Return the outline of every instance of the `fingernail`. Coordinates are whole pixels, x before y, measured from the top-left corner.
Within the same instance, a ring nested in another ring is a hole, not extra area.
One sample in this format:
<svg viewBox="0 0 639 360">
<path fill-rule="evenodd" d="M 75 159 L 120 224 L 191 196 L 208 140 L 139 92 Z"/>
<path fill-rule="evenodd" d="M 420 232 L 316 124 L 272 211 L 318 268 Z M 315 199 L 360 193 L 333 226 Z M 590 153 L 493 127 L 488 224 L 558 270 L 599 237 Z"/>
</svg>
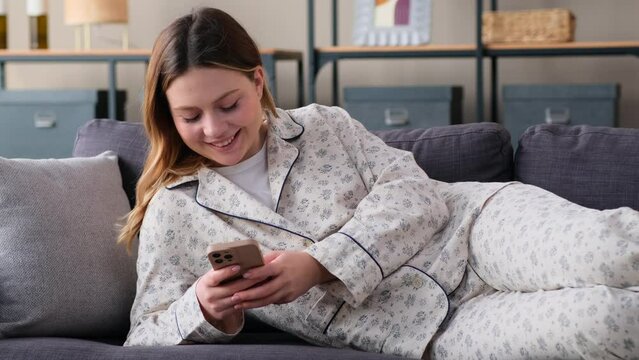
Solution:
<svg viewBox="0 0 639 360">
<path fill-rule="evenodd" d="M 232 300 L 235 301 L 239 300 L 239 296 L 235 294 L 235 295 L 232 296 Z"/>
<path fill-rule="evenodd" d="M 250 278 L 252 275 L 252 273 L 248 272 L 244 274 L 243 273 L 243 277 L 247 279 L 251 279 Z"/>
<path fill-rule="evenodd" d="M 242 307 L 241 305 L 235 305 L 234 308 L 235 310 L 239 310 L 243 308 Z"/>
<path fill-rule="evenodd" d="M 240 270 L 240 266 L 239 266 L 235 265 L 237 266 L 232 266 L 231 269 L 233 272 L 238 272 Z"/>
</svg>

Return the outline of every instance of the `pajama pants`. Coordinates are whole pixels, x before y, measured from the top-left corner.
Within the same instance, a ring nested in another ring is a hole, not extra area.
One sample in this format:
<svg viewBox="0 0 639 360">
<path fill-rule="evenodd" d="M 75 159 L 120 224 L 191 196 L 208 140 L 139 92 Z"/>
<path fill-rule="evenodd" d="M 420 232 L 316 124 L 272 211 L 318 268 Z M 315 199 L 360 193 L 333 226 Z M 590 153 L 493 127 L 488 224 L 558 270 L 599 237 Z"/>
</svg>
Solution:
<svg viewBox="0 0 639 360">
<path fill-rule="evenodd" d="M 463 282 L 450 296 L 451 308 L 450 314 L 424 355 L 436 359 L 639 359 L 639 212 L 628 208 L 600 211 L 582 207 L 534 186 L 513 184 L 497 192 L 485 205 L 473 226 L 469 240 L 469 259 Z"/>
</svg>

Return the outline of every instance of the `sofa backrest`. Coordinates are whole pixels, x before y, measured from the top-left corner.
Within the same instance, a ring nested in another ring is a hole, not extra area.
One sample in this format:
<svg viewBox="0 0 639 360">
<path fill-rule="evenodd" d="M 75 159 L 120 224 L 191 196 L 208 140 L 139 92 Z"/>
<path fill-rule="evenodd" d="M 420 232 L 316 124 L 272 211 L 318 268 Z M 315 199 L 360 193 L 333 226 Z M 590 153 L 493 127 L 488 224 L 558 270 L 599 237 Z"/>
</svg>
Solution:
<svg viewBox="0 0 639 360">
<path fill-rule="evenodd" d="M 512 150 L 509 133 L 497 123 L 474 123 L 425 129 L 380 131 L 375 133 L 391 146 L 413 152 L 418 163 L 431 178 L 447 182 L 464 181 L 509 181 L 512 177 Z M 140 175 L 148 148 L 148 142 L 142 124 L 102 119 L 97 119 L 89 122 L 79 129 L 73 151 L 73 156 L 79 157 L 94 156 L 108 150 L 118 153 L 123 185 L 131 203 L 135 201 L 135 186 Z"/>
<path fill-rule="evenodd" d="M 639 129 L 588 126 L 584 125 L 568 126 L 543 124 L 528 128 L 520 137 L 515 160 L 515 180 L 541 187 L 567 199 L 587 207 L 598 209 L 608 209 L 626 206 L 639 210 Z"/>
<path fill-rule="evenodd" d="M 401 149 L 411 151 L 420 167 L 433 179 L 448 182 L 471 181 L 494 182 L 508 181 L 512 179 L 513 163 L 513 152 L 509 133 L 504 127 L 496 123 L 484 122 L 430 128 L 426 129 L 400 129 L 374 132 L 389 145 Z"/>
<path fill-rule="evenodd" d="M 103 119 L 97 119 L 90 121 L 78 129 L 73 151 L 73 157 L 87 157 L 97 155 L 107 150 L 111 150 L 118 154 L 118 161 L 122 177 L 123 186 L 132 207 L 135 202 L 135 189 L 138 179 L 141 174 L 148 148 L 148 141 L 142 124 Z"/>
</svg>

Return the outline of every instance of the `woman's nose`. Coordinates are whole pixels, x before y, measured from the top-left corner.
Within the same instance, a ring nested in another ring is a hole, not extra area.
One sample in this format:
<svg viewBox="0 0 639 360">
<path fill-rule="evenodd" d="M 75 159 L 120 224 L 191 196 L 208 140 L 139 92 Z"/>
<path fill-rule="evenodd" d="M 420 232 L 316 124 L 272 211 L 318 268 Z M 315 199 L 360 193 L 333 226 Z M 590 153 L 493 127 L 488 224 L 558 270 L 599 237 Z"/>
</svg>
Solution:
<svg viewBox="0 0 639 360">
<path fill-rule="evenodd" d="M 204 116 L 202 123 L 203 128 L 202 129 L 204 135 L 208 138 L 214 138 L 220 135 L 224 135 L 228 126 L 226 122 L 218 118 L 211 116 Z"/>
</svg>

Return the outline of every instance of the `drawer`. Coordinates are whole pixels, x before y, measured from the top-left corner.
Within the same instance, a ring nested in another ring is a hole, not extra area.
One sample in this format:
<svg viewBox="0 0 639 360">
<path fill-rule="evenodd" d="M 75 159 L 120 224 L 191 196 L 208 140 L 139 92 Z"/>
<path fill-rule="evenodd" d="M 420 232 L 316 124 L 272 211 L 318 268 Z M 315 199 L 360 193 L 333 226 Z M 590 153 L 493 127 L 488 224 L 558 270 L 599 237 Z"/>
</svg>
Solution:
<svg viewBox="0 0 639 360">
<path fill-rule="evenodd" d="M 0 92 L 0 156 L 11 158 L 56 158 L 71 157 L 77 129 L 86 122 L 97 117 L 99 93 L 97 90 L 8 90 Z"/>
<path fill-rule="evenodd" d="M 78 104 L 73 106 L 51 105 L 41 105 L 25 107 L 6 105 L 0 105 L 2 109 L 0 119 L 0 156 L 6 157 L 39 158 L 46 158 L 51 157 L 55 158 L 70 157 L 72 152 L 77 128 L 94 117 L 94 104 Z"/>
<path fill-rule="evenodd" d="M 509 85 L 503 87 L 504 107 L 503 125 L 510 132 L 513 145 L 516 149 L 520 135 L 529 127 L 541 123 L 550 123 L 571 125 L 616 126 L 618 121 L 618 105 L 619 89 L 617 84 L 595 84 L 591 85 Z"/>
<path fill-rule="evenodd" d="M 435 86 L 427 87 L 421 86 L 419 87 L 383 87 L 349 88 L 344 89 L 345 108 L 351 116 L 361 122 L 370 130 L 382 130 L 402 128 L 424 128 L 461 123 L 461 111 L 462 88 L 454 86 Z"/>
</svg>

